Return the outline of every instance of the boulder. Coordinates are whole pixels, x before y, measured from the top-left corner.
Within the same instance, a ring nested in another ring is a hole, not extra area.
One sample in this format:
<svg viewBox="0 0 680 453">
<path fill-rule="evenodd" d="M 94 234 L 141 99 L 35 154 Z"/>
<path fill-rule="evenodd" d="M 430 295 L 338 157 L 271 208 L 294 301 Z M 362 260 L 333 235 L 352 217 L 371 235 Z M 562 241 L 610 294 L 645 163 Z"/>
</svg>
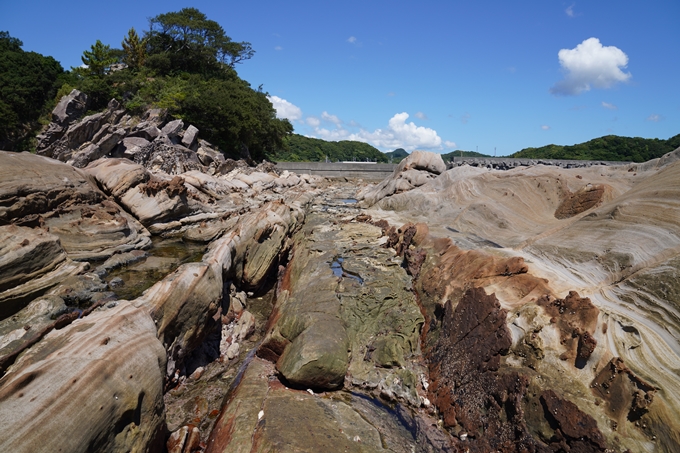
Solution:
<svg viewBox="0 0 680 453">
<path fill-rule="evenodd" d="M 83 168 L 91 162 L 100 158 L 105 155 L 104 150 L 100 148 L 97 144 L 91 143 L 83 149 L 77 152 L 69 159 L 67 163 L 77 168 Z"/>
<path fill-rule="evenodd" d="M 425 184 L 439 175 L 446 171 L 446 165 L 443 161 L 440 154 L 422 151 L 413 151 L 409 156 L 402 160 L 394 171 L 392 175 L 384 180 L 376 186 L 370 186 L 357 193 L 357 198 L 362 200 L 361 205 L 366 207 L 371 206 L 383 199 L 392 195 L 409 191 Z"/>
<path fill-rule="evenodd" d="M 194 150 L 197 143 L 197 136 L 199 131 L 194 125 L 189 125 L 189 126 L 184 133 L 183 138 L 182 136 L 181 144 L 187 148 Z"/>
<path fill-rule="evenodd" d="M 93 162 L 84 169 L 86 173 L 94 177 L 107 194 L 114 196 L 119 202 L 123 196 L 131 189 L 150 180 L 150 175 L 146 169 L 141 165 L 134 163 L 129 160 L 112 158 L 113 159 L 104 159 Z"/>
<path fill-rule="evenodd" d="M 169 143 L 163 143 L 160 137 L 136 153 L 133 160 L 147 168 L 154 171 L 161 171 L 168 174 L 177 175 L 192 170 L 204 171 L 205 167 L 200 162 L 195 152 L 188 149 L 182 146 Z"/>
<path fill-rule="evenodd" d="M 80 117 L 86 111 L 88 103 L 88 96 L 74 88 L 69 95 L 63 96 L 55 108 L 52 113 L 52 123 L 36 138 L 38 139 L 37 148 L 42 149 L 46 148 L 62 137 L 68 126 Z"/>
<path fill-rule="evenodd" d="M 149 247 L 150 243 L 149 234 L 140 223 L 113 201 L 107 200 L 105 195 L 88 175 L 69 165 L 47 158 L 26 153 L 17 154 L 0 152 L 0 221 L 29 226 L 43 226 L 60 238 L 61 245 L 70 257 L 78 260 L 105 259 L 117 252 Z"/>
<path fill-rule="evenodd" d="M 0 320 L 13 315 L 25 306 L 36 297 L 58 284 L 68 276 L 81 272 L 87 265 L 75 263 L 68 258 L 60 243 L 59 238 L 42 230 L 10 225 L 0 227 Z"/>
<path fill-rule="evenodd" d="M 142 224 L 147 226 L 156 223 L 166 222 L 187 215 L 191 210 L 187 198 L 183 180 L 180 178 L 169 181 L 154 179 L 144 184 L 137 185 L 129 190 L 121 197 L 120 201 Z"/>
<path fill-rule="evenodd" d="M 147 121 L 140 123 L 128 134 L 128 138 L 137 137 L 142 138 L 148 141 L 152 141 L 158 137 L 161 133 L 160 129 L 155 125 Z"/>
<path fill-rule="evenodd" d="M 86 117 L 76 123 L 70 125 L 66 131 L 60 139 L 46 146 L 47 142 L 41 141 L 38 145 L 36 151 L 39 155 L 43 155 L 62 161 L 67 161 L 71 158 L 73 151 L 78 149 L 84 144 L 92 140 L 100 131 L 104 127 L 108 127 L 107 123 L 114 122 L 123 115 L 124 111 L 120 110 L 120 104 L 113 98 L 109 103 L 106 110 Z"/>
<path fill-rule="evenodd" d="M 74 88 L 70 93 L 62 98 L 52 112 L 52 121 L 62 126 L 68 125 L 80 117 L 86 111 L 89 99 L 87 95 Z"/>
<path fill-rule="evenodd" d="M 114 152 L 114 155 L 118 157 L 123 157 L 134 161 L 134 156 L 142 149 L 150 143 L 149 139 L 139 136 L 129 136 L 124 138 L 123 139 Z"/>
<path fill-rule="evenodd" d="M 178 137 L 184 126 L 182 119 L 178 119 L 169 122 L 161 129 L 161 133 L 165 135 L 172 140 L 176 139 Z"/>
<path fill-rule="evenodd" d="M 222 293 L 222 274 L 206 263 L 189 263 L 181 266 L 173 273 L 150 288 L 137 300 L 147 308 L 157 327 L 157 335 L 165 347 L 169 357 L 167 372 L 167 376 L 173 376 L 176 370 L 182 370 L 185 360 L 191 352 L 199 346 L 207 333 L 208 323 L 214 316 L 221 305 Z"/>
<path fill-rule="evenodd" d="M 11 222 L 16 223 L 36 222 L 39 215 L 56 209 L 61 206 L 75 202 L 84 203 L 98 203 L 104 198 L 102 193 L 92 185 L 86 176 L 73 167 L 57 161 L 28 153 L 12 153 L 0 151 L 0 222 L 7 223 Z"/>
<path fill-rule="evenodd" d="M 0 450 L 16 452 L 55 451 L 96 452 L 159 451 L 164 442 L 163 383 L 162 371 L 165 367 L 165 351 L 156 337 L 156 328 L 146 309 L 138 307 L 128 302 L 124 302 L 109 310 L 100 309 L 60 330 L 53 330 L 39 343 L 23 354 L 0 381 Z"/>
</svg>

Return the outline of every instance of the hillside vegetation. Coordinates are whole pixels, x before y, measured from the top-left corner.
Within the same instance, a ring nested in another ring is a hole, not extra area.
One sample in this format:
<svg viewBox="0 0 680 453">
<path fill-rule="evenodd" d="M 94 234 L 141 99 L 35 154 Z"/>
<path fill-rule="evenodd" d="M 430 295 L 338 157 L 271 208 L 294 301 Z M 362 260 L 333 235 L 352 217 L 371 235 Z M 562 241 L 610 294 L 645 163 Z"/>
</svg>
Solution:
<svg viewBox="0 0 680 453">
<path fill-rule="evenodd" d="M 453 157 L 481 157 L 479 158 L 491 157 L 491 156 L 477 152 L 471 151 L 456 150 L 445 154 L 441 155 L 442 159 L 447 163 L 453 161 Z"/>
<path fill-rule="evenodd" d="M 54 105 L 54 89 L 58 88 L 56 100 L 76 88 L 88 95 L 90 112 L 103 110 L 111 99 L 115 98 L 132 113 L 140 113 L 149 108 L 165 108 L 170 116 L 181 119 L 199 129 L 201 136 L 220 148 L 228 157 L 262 159 L 283 147 L 283 139 L 294 130 L 288 120 L 276 118 L 276 112 L 262 88 L 254 89 L 236 73 L 235 65 L 251 58 L 254 53 L 250 43 L 233 41 L 217 22 L 210 20 L 196 8 L 185 8 L 179 11 L 162 14 L 149 19 L 149 29 L 140 37 L 133 27 L 122 40 L 120 49 L 112 48 L 98 40 L 81 56 L 84 67 L 73 68 L 57 80 L 62 68 L 50 57 L 41 57 L 54 67 L 39 86 L 43 97 L 32 100 L 25 115 L 19 106 L 0 104 L 0 114 L 13 120 L 1 122 L 5 130 L 0 132 L 9 137 L 17 136 L 23 122 L 35 120 L 50 105 Z M 2 77 L 19 80 L 25 77 L 21 63 L 2 66 Z M 4 33 L 1 37 L 0 62 L 6 52 L 8 35 Z M 17 81 L 9 90 L 16 92 L 21 85 Z M 18 53 L 16 39 L 14 43 L 14 53 Z M 7 149 L 16 149 L 16 144 L 10 144 Z M 18 118 L 14 122 L 11 111 Z M 0 85 L 5 100 L 4 86 Z M 29 87 L 38 83 L 30 81 Z"/>
<path fill-rule="evenodd" d="M 38 120 L 45 107 L 54 97 L 58 87 L 58 82 L 64 71 L 60 64 L 53 57 L 47 57 L 34 52 L 26 52 L 22 49 L 23 43 L 18 39 L 12 37 L 6 32 L 0 32 L 0 149 L 16 149 L 23 150 L 28 146 L 27 139 L 32 131 L 39 127 Z"/>
<path fill-rule="evenodd" d="M 406 157 L 410 154 L 407 152 L 402 148 L 399 148 L 393 151 L 384 153 L 390 163 L 392 163 L 396 164 L 400 162 Z"/>
<path fill-rule="evenodd" d="M 568 146 L 557 145 L 553 144 L 537 148 L 526 148 L 510 156 L 514 158 L 549 159 L 603 160 L 608 161 L 623 161 L 642 162 L 659 157 L 680 147 L 680 134 L 666 140 L 662 139 L 648 139 L 637 137 L 624 137 L 612 135 L 605 136 L 588 141 L 584 143 Z"/>
<path fill-rule="evenodd" d="M 269 155 L 270 159 L 276 161 L 307 162 L 325 162 L 327 158 L 331 162 L 344 161 L 372 161 L 385 163 L 389 161 L 386 155 L 367 143 L 355 141 L 346 141 L 330 142 L 319 139 L 307 137 L 296 134 L 292 134 L 284 139 L 284 147 Z"/>
</svg>

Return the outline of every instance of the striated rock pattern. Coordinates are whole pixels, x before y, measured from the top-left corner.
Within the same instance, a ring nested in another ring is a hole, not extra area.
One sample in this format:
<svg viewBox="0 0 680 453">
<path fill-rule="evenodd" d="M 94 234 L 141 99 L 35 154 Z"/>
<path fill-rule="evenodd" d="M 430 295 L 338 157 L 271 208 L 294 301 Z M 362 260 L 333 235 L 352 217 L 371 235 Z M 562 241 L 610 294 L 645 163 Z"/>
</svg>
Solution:
<svg viewBox="0 0 680 453">
<path fill-rule="evenodd" d="M 156 449 L 163 438 L 162 374 L 159 369 L 165 362 L 165 353 L 155 334 L 155 326 L 144 310 L 129 303 L 122 303 L 112 309 L 97 311 L 63 329 L 50 332 L 44 339 L 19 358 L 0 380 L 0 448 L 4 451 L 27 452 L 43 451 L 108 452 L 144 451 Z"/>
<path fill-rule="evenodd" d="M 680 278 L 677 152 L 646 164 L 612 167 L 562 168 L 539 166 L 503 171 L 461 166 L 447 170 L 438 155 L 415 151 L 392 176 L 377 186 L 331 181 L 228 160 L 200 137 L 200 131 L 155 109 L 133 118 L 112 101 L 107 110 L 81 119 L 87 99 L 75 91 L 54 111 L 54 122 L 41 137 L 40 151 L 63 162 L 29 154 L 0 154 L 0 451 L 167 451 L 184 453 L 242 451 L 538 452 L 673 451 L 680 449 L 678 356 Z"/>
</svg>

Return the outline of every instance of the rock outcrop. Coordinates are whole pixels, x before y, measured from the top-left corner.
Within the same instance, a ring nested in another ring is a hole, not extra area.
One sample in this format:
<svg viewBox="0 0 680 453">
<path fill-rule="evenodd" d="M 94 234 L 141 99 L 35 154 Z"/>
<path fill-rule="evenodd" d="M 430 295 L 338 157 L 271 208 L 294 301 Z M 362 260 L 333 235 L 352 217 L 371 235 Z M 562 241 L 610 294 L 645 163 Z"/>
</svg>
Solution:
<svg viewBox="0 0 680 453">
<path fill-rule="evenodd" d="M 165 353 L 155 334 L 155 325 L 144 309 L 125 302 L 113 308 L 99 310 L 61 330 L 54 330 L 22 356 L 0 380 L 0 447 L 3 451 L 30 452 L 40 451 L 115 452 L 158 450 L 163 442 L 164 417 L 162 400 L 163 376 L 160 369 L 165 364 Z"/>
<path fill-rule="evenodd" d="M 679 165 L 674 154 L 649 164 L 574 168 L 538 166 L 504 171 L 463 166 L 446 170 L 439 155 L 414 151 L 389 178 L 375 187 L 277 171 L 266 163 L 255 168 L 228 159 L 199 137 L 200 131 L 155 109 L 133 118 L 113 101 L 105 111 L 83 118 L 87 98 L 75 91 L 54 110 L 54 122 L 41 138 L 40 151 L 62 161 L 29 154 L 0 153 L 0 449 L 10 451 L 168 451 L 180 453 L 248 451 L 535 452 L 674 451 L 680 449 L 678 357 L 680 278 Z"/>
</svg>

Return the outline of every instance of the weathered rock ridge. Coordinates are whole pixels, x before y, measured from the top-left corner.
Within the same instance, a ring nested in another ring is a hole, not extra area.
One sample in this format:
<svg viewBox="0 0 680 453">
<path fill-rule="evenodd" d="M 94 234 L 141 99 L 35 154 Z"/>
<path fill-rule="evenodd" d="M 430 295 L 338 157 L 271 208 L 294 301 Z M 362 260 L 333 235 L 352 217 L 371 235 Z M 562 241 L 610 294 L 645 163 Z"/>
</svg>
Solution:
<svg viewBox="0 0 680 453">
<path fill-rule="evenodd" d="M 185 453 L 250 451 L 533 452 L 677 451 L 680 446 L 678 419 L 680 319 L 678 312 L 680 165 L 673 154 L 651 163 L 614 167 L 562 168 L 539 166 L 503 171 L 462 166 L 447 170 L 439 155 L 414 151 L 389 178 L 376 186 L 292 174 L 226 160 L 199 137 L 201 132 L 156 110 L 134 119 L 112 101 L 106 111 L 82 118 L 87 98 L 74 91 L 58 105 L 40 143 L 41 156 L 0 152 L 0 451 L 137 451 Z"/>
</svg>

